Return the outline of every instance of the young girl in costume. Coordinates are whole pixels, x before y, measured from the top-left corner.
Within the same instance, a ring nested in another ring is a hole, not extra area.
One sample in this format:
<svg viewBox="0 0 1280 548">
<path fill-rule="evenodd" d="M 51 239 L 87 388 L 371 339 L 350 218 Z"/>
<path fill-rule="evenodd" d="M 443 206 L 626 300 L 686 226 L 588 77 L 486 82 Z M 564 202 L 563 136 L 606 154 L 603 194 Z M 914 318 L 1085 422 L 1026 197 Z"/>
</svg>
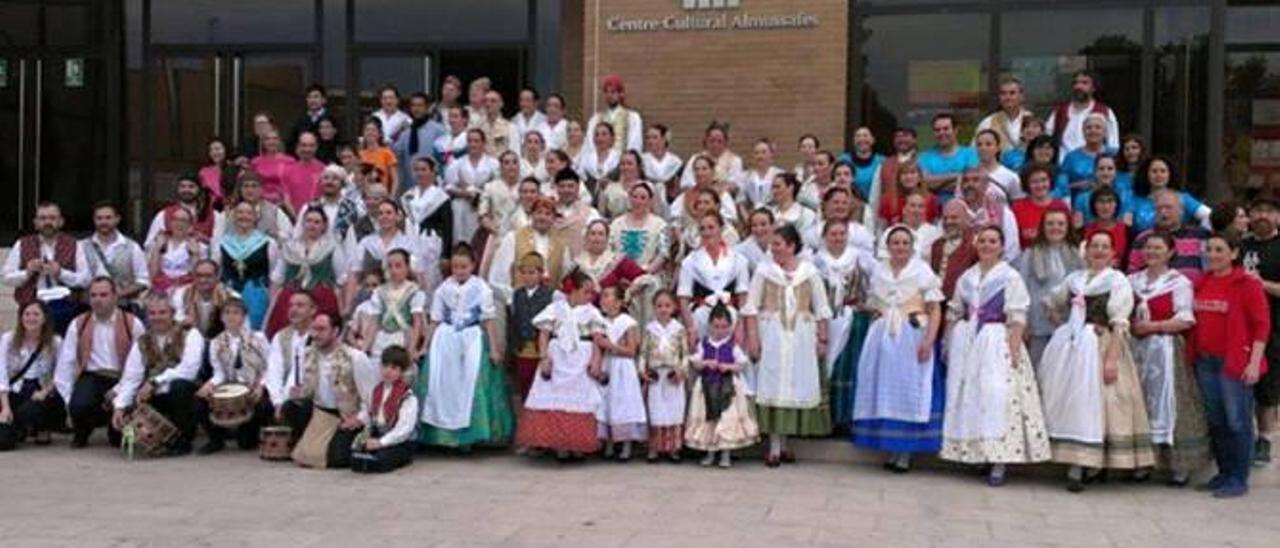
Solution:
<svg viewBox="0 0 1280 548">
<path fill-rule="evenodd" d="M 661 455 L 665 455 L 673 462 L 680 462 L 680 450 L 683 445 L 683 426 L 686 409 L 685 379 L 687 374 L 686 357 L 686 337 L 684 326 L 674 318 L 677 303 L 675 295 L 668 290 L 661 290 L 653 298 L 654 319 L 646 325 L 638 365 L 645 379 L 649 423 L 647 460 L 652 463 L 657 461 Z"/>
<path fill-rule="evenodd" d="M 604 456 L 608 458 L 612 456 L 615 443 L 622 443 L 617 457 L 620 462 L 630 461 L 633 442 L 647 440 L 647 421 L 639 374 L 635 360 L 639 336 L 636 320 L 624 312 L 624 300 L 621 288 L 613 286 L 602 289 L 600 300 L 605 319 L 604 332 L 596 337 L 603 358 L 601 385 L 603 404 L 597 414 L 600 438 L 604 444 Z"/>
<path fill-rule="evenodd" d="M 708 319 L 708 335 L 699 342 L 687 361 L 695 373 L 686 425 L 685 442 L 689 447 L 708 452 L 700 464 L 704 467 L 714 465 L 719 454 L 718 465 L 723 468 L 731 467 L 731 451 L 747 447 L 757 443 L 759 432 L 752 405 L 748 402 L 742 372 L 751 365 L 746 353 L 734 343 L 734 326 L 732 312 L 722 301 L 711 308 Z"/>
</svg>

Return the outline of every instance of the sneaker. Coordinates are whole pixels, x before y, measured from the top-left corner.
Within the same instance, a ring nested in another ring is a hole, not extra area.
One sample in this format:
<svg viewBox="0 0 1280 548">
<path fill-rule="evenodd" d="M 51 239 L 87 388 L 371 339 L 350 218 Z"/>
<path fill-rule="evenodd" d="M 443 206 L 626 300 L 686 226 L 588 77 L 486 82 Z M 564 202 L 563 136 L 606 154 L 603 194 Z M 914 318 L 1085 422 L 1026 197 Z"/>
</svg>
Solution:
<svg viewBox="0 0 1280 548">
<path fill-rule="evenodd" d="M 1263 438 L 1259 438 L 1255 444 L 1255 449 L 1253 459 L 1253 466 L 1258 467 L 1264 467 L 1270 464 L 1271 460 L 1271 443 L 1269 439 Z"/>
<path fill-rule="evenodd" d="M 1213 497 L 1221 499 L 1234 498 L 1242 497 L 1248 493 L 1248 486 L 1242 483 L 1233 481 L 1228 481 L 1219 488 L 1213 491 Z"/>
</svg>

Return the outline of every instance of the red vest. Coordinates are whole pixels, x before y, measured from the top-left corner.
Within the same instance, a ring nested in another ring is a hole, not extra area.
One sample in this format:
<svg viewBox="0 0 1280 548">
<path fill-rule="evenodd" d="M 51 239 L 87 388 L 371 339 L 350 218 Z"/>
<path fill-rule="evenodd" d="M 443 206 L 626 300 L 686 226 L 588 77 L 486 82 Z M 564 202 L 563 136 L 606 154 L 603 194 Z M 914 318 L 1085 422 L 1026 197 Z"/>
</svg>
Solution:
<svg viewBox="0 0 1280 548">
<path fill-rule="evenodd" d="M 78 246 L 76 240 L 67 235 L 59 233 L 55 238 L 55 246 L 54 261 L 58 263 L 62 269 L 74 271 L 76 266 L 76 257 Z M 41 253 L 41 242 L 38 235 L 32 234 L 19 239 L 20 251 L 20 259 L 19 268 L 25 270 L 28 263 L 33 260 L 42 258 Z M 30 278 L 14 291 L 14 299 L 21 307 L 36 300 L 37 285 L 42 276 L 35 276 Z"/>
<path fill-rule="evenodd" d="M 1056 106 L 1053 115 L 1054 125 L 1053 138 L 1055 143 L 1061 144 L 1061 140 L 1070 118 L 1070 101 L 1060 103 Z M 1091 108 L 1090 113 L 1095 113 L 1107 117 L 1109 109 L 1104 103 L 1095 99 Z"/>
<path fill-rule="evenodd" d="M 372 421 L 379 407 L 383 407 L 383 416 L 388 430 L 394 427 L 399 419 L 398 415 L 400 406 L 409 394 L 409 386 L 402 381 L 397 381 L 392 385 L 389 395 L 385 388 L 385 383 L 379 382 L 372 393 L 370 412 L 370 420 Z"/>
</svg>

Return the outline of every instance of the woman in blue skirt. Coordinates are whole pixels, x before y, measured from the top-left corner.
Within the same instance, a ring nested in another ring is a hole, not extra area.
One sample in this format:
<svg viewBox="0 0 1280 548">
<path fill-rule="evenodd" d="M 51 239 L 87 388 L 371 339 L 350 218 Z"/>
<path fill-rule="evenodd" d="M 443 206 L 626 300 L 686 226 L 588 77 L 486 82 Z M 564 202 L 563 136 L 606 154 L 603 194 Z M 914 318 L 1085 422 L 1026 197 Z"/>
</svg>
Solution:
<svg viewBox="0 0 1280 548">
<path fill-rule="evenodd" d="M 870 326 L 858 364 L 853 411 L 853 443 L 858 446 L 888 452 L 890 456 L 885 467 L 902 474 L 910 469 L 911 453 L 935 453 L 940 449 L 945 387 L 943 371 L 935 346 L 940 325 L 940 303 L 944 300 L 940 281 L 927 264 L 915 257 L 914 238 L 909 229 L 901 225 L 890 228 L 886 239 L 890 257 L 874 269 L 869 285 L 868 306 L 877 317 Z"/>
</svg>

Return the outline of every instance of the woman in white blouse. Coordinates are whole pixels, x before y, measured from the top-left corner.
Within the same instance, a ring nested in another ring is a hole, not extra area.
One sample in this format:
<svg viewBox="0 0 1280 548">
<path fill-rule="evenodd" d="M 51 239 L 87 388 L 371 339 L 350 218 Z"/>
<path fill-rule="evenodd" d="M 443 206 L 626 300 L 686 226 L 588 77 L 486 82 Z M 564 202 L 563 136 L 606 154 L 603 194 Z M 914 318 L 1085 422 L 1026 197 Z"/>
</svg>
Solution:
<svg viewBox="0 0 1280 548">
<path fill-rule="evenodd" d="M 52 378 L 55 362 L 62 340 L 55 334 L 46 309 L 39 301 L 32 301 L 21 308 L 17 328 L 0 336 L 0 372 L 5 376 L 0 381 L 0 450 L 12 449 L 30 433 L 39 445 L 50 443 L 50 430 L 64 422 L 64 403 L 56 391 Z"/>
</svg>

